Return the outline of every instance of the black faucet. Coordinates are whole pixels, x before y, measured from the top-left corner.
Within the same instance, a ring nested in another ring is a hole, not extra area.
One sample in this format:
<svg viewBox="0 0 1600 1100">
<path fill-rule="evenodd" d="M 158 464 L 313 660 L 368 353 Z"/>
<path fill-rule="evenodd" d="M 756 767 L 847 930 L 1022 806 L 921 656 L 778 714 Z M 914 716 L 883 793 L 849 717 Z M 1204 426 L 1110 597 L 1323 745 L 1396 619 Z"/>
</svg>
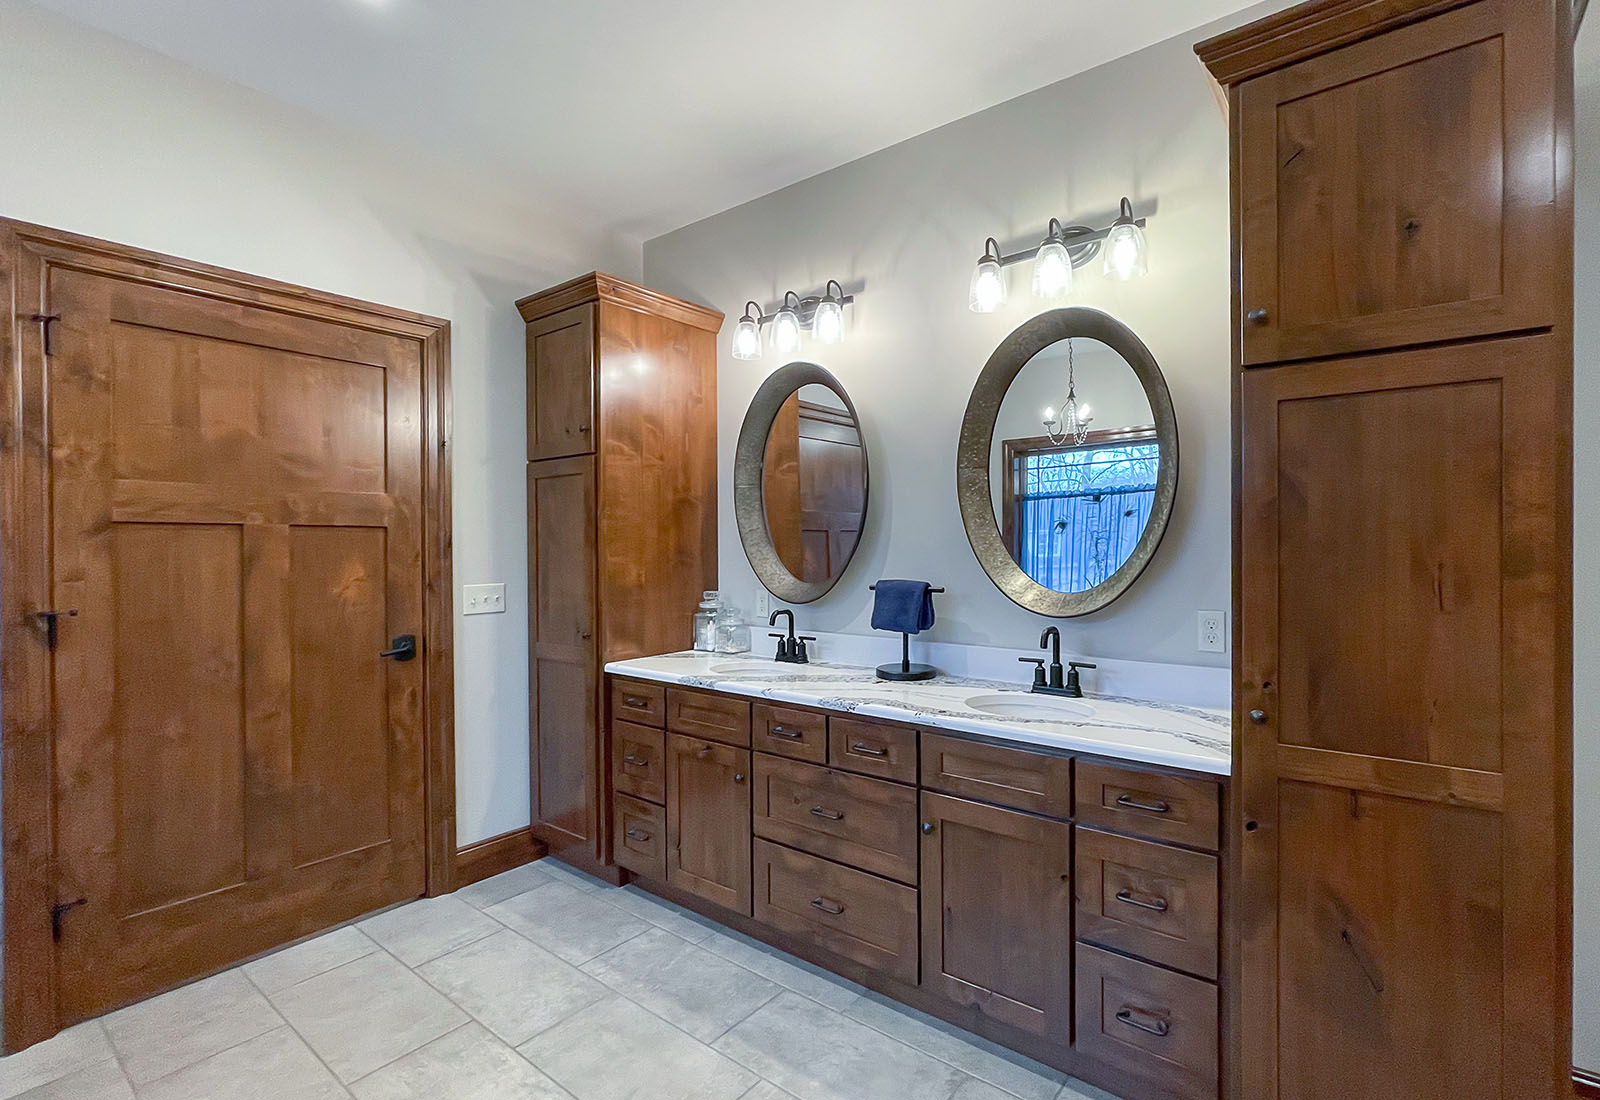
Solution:
<svg viewBox="0 0 1600 1100">
<path fill-rule="evenodd" d="M 1070 662 L 1064 677 L 1064 669 L 1060 659 L 1061 638 L 1059 628 L 1052 626 L 1041 632 L 1040 649 L 1049 649 L 1051 658 L 1047 678 L 1044 659 L 1040 658 L 1018 658 L 1024 663 L 1036 665 L 1031 688 L 1032 692 L 1079 698 L 1083 696 L 1079 672 L 1082 668 L 1095 669 L 1097 665 L 1084 662 Z"/>
<path fill-rule="evenodd" d="M 1049 668 L 1048 689 L 1055 691 L 1064 690 L 1063 679 L 1063 668 L 1060 658 L 1061 637 L 1059 628 L 1052 626 L 1042 632 L 1039 645 L 1041 649 L 1049 648 L 1051 652 L 1051 662 Z"/>
<path fill-rule="evenodd" d="M 788 624 L 787 636 L 775 632 L 768 636 L 779 639 L 775 658 L 776 662 L 803 664 L 809 663 L 806 643 L 817 639 L 808 636 L 796 637 L 794 616 L 792 611 L 786 608 L 781 608 L 772 612 L 769 618 L 769 626 L 775 625 L 780 615 L 787 616 Z"/>
</svg>

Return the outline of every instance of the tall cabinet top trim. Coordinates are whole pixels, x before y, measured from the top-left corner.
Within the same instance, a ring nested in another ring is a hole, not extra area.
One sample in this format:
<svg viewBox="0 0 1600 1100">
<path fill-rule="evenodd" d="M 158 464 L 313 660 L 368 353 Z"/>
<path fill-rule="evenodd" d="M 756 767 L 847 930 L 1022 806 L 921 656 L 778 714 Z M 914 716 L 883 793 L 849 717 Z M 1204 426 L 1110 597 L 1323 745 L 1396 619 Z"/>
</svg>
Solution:
<svg viewBox="0 0 1600 1100">
<path fill-rule="evenodd" d="M 674 297 L 615 276 L 595 271 L 519 300 L 516 305 L 525 322 L 530 322 L 588 302 L 604 301 L 649 314 L 663 317 L 714 333 L 720 331 L 724 318 L 722 312 Z"/>
</svg>

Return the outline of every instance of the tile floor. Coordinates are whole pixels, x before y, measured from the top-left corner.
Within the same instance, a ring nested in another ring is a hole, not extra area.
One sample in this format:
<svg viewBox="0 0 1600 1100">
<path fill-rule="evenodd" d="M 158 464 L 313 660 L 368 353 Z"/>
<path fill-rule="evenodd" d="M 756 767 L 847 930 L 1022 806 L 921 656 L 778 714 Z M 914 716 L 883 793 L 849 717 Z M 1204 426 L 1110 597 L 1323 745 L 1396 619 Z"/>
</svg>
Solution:
<svg viewBox="0 0 1600 1100">
<path fill-rule="evenodd" d="M 0 1100 L 404 1100 L 1005 1100 L 1116 1100 L 1107 1094 L 901 1006 L 632 888 L 617 890 L 549 860 L 500 875 L 446 897 L 410 903 L 73 1029 L 0 1063 Z"/>
</svg>

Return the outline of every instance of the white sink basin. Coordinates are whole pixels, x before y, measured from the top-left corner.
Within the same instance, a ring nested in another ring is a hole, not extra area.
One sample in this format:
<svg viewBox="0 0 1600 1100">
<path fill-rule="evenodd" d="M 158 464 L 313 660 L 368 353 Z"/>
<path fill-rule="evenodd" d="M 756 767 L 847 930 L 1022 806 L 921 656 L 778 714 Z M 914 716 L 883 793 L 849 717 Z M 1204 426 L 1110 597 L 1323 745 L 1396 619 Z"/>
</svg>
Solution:
<svg viewBox="0 0 1600 1100">
<path fill-rule="evenodd" d="M 983 713 L 1005 718 L 1073 720 L 1092 716 L 1095 708 L 1083 702 L 1059 697 L 1017 693 L 981 695 L 968 698 L 965 702 L 969 708 Z"/>
<path fill-rule="evenodd" d="M 711 666 L 709 671 L 716 675 L 732 675 L 762 671 L 768 671 L 769 669 L 789 667 L 770 661 L 745 660 L 745 661 L 719 663 Z"/>
</svg>

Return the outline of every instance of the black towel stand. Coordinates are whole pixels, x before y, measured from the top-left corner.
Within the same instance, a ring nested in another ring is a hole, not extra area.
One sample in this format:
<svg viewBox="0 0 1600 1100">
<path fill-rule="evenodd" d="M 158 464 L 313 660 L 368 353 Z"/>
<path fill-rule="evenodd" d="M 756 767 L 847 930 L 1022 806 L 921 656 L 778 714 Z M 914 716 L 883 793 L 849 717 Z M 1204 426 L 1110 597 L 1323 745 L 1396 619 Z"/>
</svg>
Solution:
<svg viewBox="0 0 1600 1100">
<path fill-rule="evenodd" d="M 910 634 L 902 632 L 902 660 L 897 663 L 890 663 L 878 666 L 876 672 L 878 679 L 889 681 L 920 681 L 934 678 L 939 672 L 934 666 L 911 662 L 909 656 L 909 642 Z M 944 587 L 930 587 L 930 593 L 945 593 Z M 875 591 L 876 583 L 869 585 L 869 591 Z"/>
</svg>

